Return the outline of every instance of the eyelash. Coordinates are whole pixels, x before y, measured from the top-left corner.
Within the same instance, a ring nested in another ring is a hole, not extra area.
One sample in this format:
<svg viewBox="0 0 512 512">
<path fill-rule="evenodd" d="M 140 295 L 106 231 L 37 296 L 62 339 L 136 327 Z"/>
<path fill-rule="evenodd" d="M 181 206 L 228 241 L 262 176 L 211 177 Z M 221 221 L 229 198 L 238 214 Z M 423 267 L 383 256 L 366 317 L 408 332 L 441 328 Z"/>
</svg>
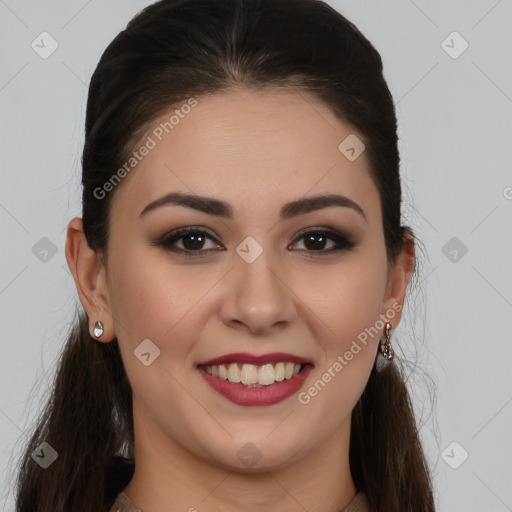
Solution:
<svg viewBox="0 0 512 512">
<path fill-rule="evenodd" d="M 171 246 L 177 241 L 184 238 L 190 234 L 198 234 L 219 243 L 207 232 L 198 228 L 188 227 L 182 228 L 167 234 L 156 243 L 157 246 L 160 246 L 169 251 L 183 254 L 187 257 L 204 257 L 206 251 L 212 251 L 217 249 L 198 250 L 196 251 L 176 248 Z M 356 245 L 337 232 L 318 228 L 319 229 L 311 229 L 300 234 L 293 244 L 311 234 L 325 236 L 338 244 L 334 249 L 321 250 L 317 251 L 304 249 L 298 250 L 302 252 L 313 253 L 309 256 L 314 257 L 345 251 L 352 249 Z"/>
</svg>

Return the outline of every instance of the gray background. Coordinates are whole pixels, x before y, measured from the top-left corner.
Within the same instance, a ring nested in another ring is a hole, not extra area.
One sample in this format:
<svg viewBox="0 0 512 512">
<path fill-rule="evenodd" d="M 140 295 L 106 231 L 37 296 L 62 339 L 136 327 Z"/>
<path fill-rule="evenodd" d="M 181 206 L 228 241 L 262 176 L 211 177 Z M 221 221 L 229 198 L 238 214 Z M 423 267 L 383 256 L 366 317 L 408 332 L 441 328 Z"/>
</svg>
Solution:
<svg viewBox="0 0 512 512">
<path fill-rule="evenodd" d="M 512 170 L 512 0 L 395 1 L 343 0 L 328 2 L 355 23 L 382 54 L 386 76 L 397 106 L 405 199 L 404 222 L 413 227 L 424 246 L 416 289 L 393 341 L 398 358 L 410 357 L 418 366 L 410 380 L 422 436 L 434 474 L 439 511 L 512 511 L 512 378 L 511 373 L 512 283 Z M 0 234 L 2 241 L 0 275 L 0 304 L 2 337 L 0 403 L 0 510 L 14 510 L 12 488 L 16 461 L 37 412 L 47 394 L 57 356 L 61 350 L 78 296 L 64 258 L 65 228 L 72 217 L 80 215 L 80 158 L 88 81 L 104 49 L 137 11 L 151 2 L 131 0 L 0 1 L 0 143 L 1 147 Z M 44 60 L 30 45 L 45 30 L 59 43 L 56 52 Z M 432 409 L 428 387 L 437 387 L 436 402 Z M 461 55 L 465 40 L 469 46 Z"/>
</svg>

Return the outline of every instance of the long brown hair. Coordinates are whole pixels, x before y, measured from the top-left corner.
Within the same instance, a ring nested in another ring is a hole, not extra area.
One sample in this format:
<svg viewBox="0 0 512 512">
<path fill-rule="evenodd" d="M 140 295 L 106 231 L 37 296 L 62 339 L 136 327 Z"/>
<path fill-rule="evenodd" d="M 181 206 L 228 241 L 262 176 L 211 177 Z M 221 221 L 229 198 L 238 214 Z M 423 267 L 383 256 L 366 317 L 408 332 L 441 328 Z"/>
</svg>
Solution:
<svg viewBox="0 0 512 512">
<path fill-rule="evenodd" d="M 383 76 L 382 61 L 378 52 L 349 20 L 320 0 L 161 0 L 140 11 L 106 48 L 91 79 L 87 104 L 84 148 L 82 157 L 83 227 L 90 248 L 107 254 L 109 206 L 115 189 L 101 198 L 96 191 L 121 167 L 154 119 L 190 98 L 221 91 L 240 84 L 252 88 L 281 87 L 310 93 L 328 105 L 339 118 L 353 125 L 364 138 L 371 174 L 380 195 L 386 248 L 389 262 L 394 262 L 410 232 L 401 222 L 401 191 L 396 116 L 392 97 Z M 54 387 L 23 454 L 17 479 L 16 512 L 89 512 L 108 511 L 117 493 L 127 485 L 134 472 L 133 447 L 134 441 L 131 388 L 122 362 L 117 339 L 109 343 L 96 343 L 89 334 L 89 318 L 79 309 L 57 366 Z M 433 512 L 434 504 L 432 485 L 404 375 L 394 362 L 378 373 L 374 367 L 366 387 L 351 416 L 350 467 L 357 490 L 365 492 L 372 512 Z M 45 441 L 59 454 L 54 463 L 44 470 L 31 455 Z"/>
</svg>

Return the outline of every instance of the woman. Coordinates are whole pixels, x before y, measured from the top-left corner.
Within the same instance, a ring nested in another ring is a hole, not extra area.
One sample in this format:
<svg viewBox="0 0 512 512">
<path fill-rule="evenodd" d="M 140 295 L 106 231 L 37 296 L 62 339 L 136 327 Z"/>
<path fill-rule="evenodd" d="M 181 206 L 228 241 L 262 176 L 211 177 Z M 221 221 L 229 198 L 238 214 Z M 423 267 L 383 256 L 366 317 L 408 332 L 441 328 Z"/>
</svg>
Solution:
<svg viewBox="0 0 512 512">
<path fill-rule="evenodd" d="M 406 290 L 414 270 L 414 235 L 401 221 L 401 195 L 395 112 L 378 53 L 353 24 L 323 2 L 315 0 L 162 0 L 141 11 L 106 49 L 94 73 L 89 90 L 83 158 L 83 216 L 69 222 L 65 254 L 83 307 L 64 350 L 52 397 L 30 441 L 18 479 L 17 512 L 228 510 L 389 511 L 434 511 L 432 486 L 407 389 L 391 345 L 392 331 L 400 321 Z"/>
</svg>

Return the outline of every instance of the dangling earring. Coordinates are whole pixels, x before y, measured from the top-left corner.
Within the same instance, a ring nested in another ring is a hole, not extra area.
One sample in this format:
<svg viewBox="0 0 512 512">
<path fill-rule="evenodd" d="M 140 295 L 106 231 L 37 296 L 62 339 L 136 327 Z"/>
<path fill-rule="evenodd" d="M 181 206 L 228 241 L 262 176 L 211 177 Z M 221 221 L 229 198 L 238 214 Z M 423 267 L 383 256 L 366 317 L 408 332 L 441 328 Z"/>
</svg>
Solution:
<svg viewBox="0 0 512 512">
<path fill-rule="evenodd" d="M 97 321 L 94 324 L 94 326 L 93 333 L 96 338 L 100 338 L 104 331 L 104 327 L 102 323 L 103 322 Z"/>
<path fill-rule="evenodd" d="M 385 335 L 385 340 L 380 340 L 379 345 L 380 354 L 388 361 L 392 360 L 394 356 L 394 352 L 390 342 L 390 330 L 392 327 L 390 323 L 386 323 L 384 335 Z"/>
</svg>

